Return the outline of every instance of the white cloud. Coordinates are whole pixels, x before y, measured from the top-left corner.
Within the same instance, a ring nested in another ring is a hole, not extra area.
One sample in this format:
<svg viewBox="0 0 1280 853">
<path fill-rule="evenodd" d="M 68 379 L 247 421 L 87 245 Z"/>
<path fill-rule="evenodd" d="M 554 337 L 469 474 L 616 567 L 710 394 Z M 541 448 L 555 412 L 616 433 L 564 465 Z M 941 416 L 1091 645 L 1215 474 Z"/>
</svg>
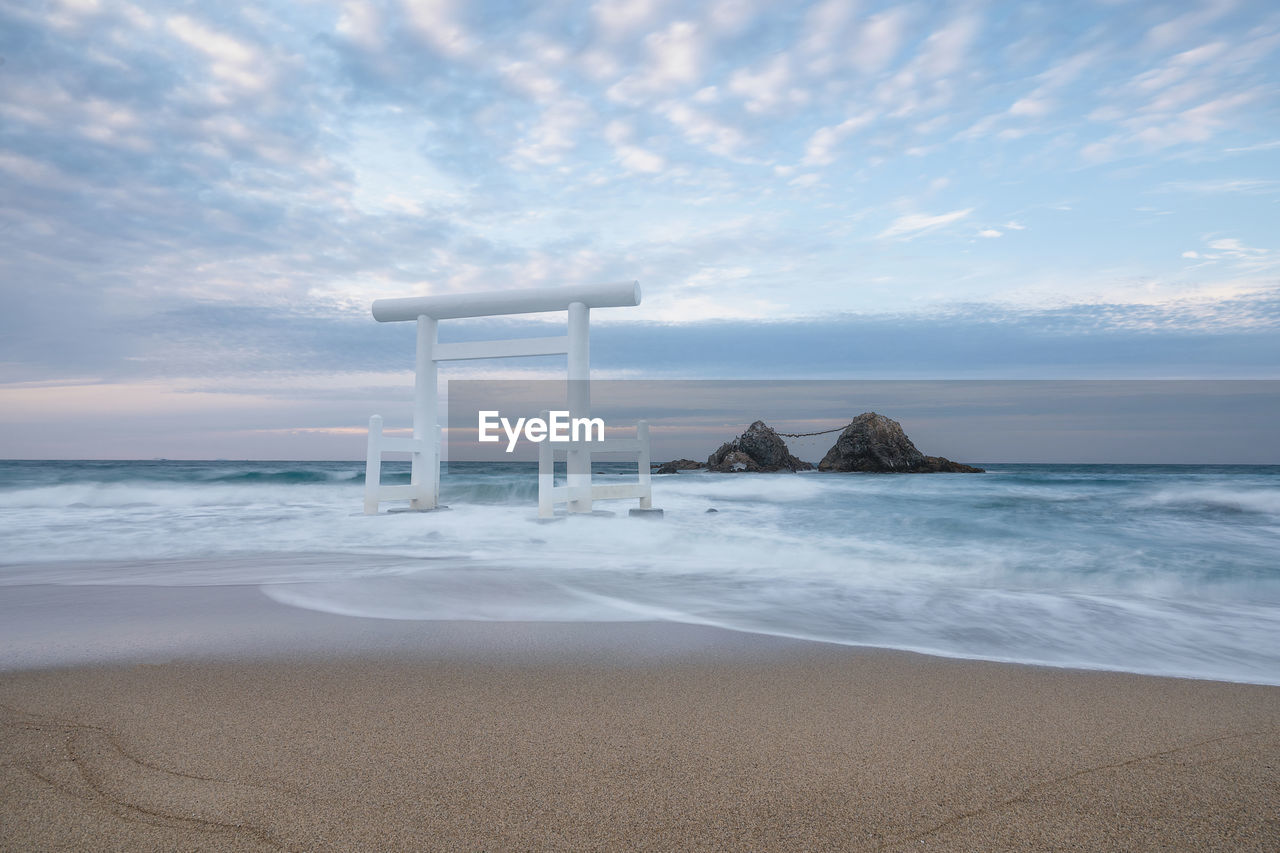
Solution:
<svg viewBox="0 0 1280 853">
<path fill-rule="evenodd" d="M 900 51 L 911 13 L 907 7 L 898 7 L 871 16 L 860 29 L 856 40 L 849 53 L 849 60 L 855 68 L 864 73 L 874 73 L 886 67 Z"/>
<path fill-rule="evenodd" d="M 148 31 L 153 30 L 156 25 L 154 17 L 131 3 L 121 3 L 118 7 L 122 15 L 134 29 Z"/>
<path fill-rule="evenodd" d="M 452 0 L 401 0 L 406 15 L 412 28 L 429 44 L 446 57 L 459 58 L 469 55 L 476 47 L 476 40 L 458 19 L 457 3 Z"/>
<path fill-rule="evenodd" d="M 998 238 L 1003 236 L 1003 232 L 996 229 L 988 228 L 978 232 L 977 236 L 984 238 Z"/>
<path fill-rule="evenodd" d="M 1115 154 L 1117 144 L 1120 137 L 1114 136 L 1109 138 L 1089 143 L 1082 147 L 1080 151 L 1081 157 L 1087 161 L 1097 163 L 1112 158 Z"/>
<path fill-rule="evenodd" d="M 59 0 L 59 5 L 68 11 L 78 14 L 90 14 L 100 10 L 100 4 L 99 0 Z"/>
<path fill-rule="evenodd" d="M 646 37 L 645 44 L 652 61 L 651 79 L 656 85 L 663 86 L 670 84 L 689 84 L 697 81 L 703 57 L 703 44 L 696 24 L 688 21 L 676 21 L 665 30 Z"/>
<path fill-rule="evenodd" d="M 1161 91 L 1149 102 L 1140 106 L 1138 110 L 1143 113 L 1160 114 L 1175 112 L 1185 108 L 1190 104 L 1213 94 L 1216 82 L 1206 75 L 1184 82 Z"/>
<path fill-rule="evenodd" d="M 566 154 L 577 146 L 577 133 L 594 115 L 584 102 L 570 99 L 553 103 L 544 109 L 538 121 L 526 136 L 520 140 L 514 153 L 518 159 L 545 166 L 559 164 Z"/>
<path fill-rule="evenodd" d="M 149 140 L 135 132 L 142 129 L 139 116 L 131 109 L 122 105 L 98 99 L 90 99 L 80 104 L 84 114 L 83 122 L 78 128 L 81 134 L 98 142 L 116 145 L 139 151 L 149 150 L 152 146 Z"/>
<path fill-rule="evenodd" d="M 375 50 L 381 45 L 381 25 L 379 13 L 372 3 L 355 0 L 349 0 L 342 6 L 342 13 L 336 25 L 336 32 L 367 50 Z"/>
<path fill-rule="evenodd" d="M 935 31 L 926 38 L 913 58 L 890 77 L 878 84 L 872 94 L 873 99 L 885 107 L 890 117 L 902 117 L 925 111 L 941 111 L 949 105 L 964 75 L 969 47 L 979 32 L 979 21 L 973 14 L 962 14 Z"/>
<path fill-rule="evenodd" d="M 786 54 L 779 54 L 755 72 L 745 68 L 738 69 L 730 76 L 728 87 L 731 92 L 744 99 L 747 110 L 754 113 L 768 113 L 788 105 L 802 105 L 808 101 L 810 95 L 803 88 L 795 86 L 789 58 Z"/>
<path fill-rule="evenodd" d="M 1224 41 L 1210 43 L 1182 52 L 1160 67 L 1154 68 L 1140 74 L 1131 81 L 1131 85 L 1140 92 L 1152 92 L 1164 88 L 1185 78 L 1195 67 L 1220 55 L 1227 48 Z"/>
<path fill-rule="evenodd" d="M 1110 159 L 1136 146 L 1149 153 L 1182 144 L 1206 142 L 1230 124 L 1231 119 L 1242 107 L 1257 100 L 1261 94 L 1257 89 L 1224 95 L 1177 113 L 1142 114 L 1120 121 L 1124 130 L 1089 144 L 1080 149 L 1084 159 L 1094 162 Z"/>
<path fill-rule="evenodd" d="M 651 33 L 643 40 L 649 60 L 645 68 L 626 77 L 610 88 L 607 93 L 611 99 L 637 106 L 649 96 L 696 84 L 699 80 L 705 52 L 705 44 L 696 24 L 689 21 L 676 21 L 660 32 Z"/>
<path fill-rule="evenodd" d="M 804 165 L 829 165 L 837 160 L 834 150 L 849 136 L 874 122 L 877 116 L 874 112 L 868 111 L 859 115 L 851 117 L 837 125 L 820 128 L 808 140 L 803 161 Z"/>
<path fill-rule="evenodd" d="M 920 214 L 909 214 L 897 218 L 890 225 L 876 236 L 881 239 L 900 237 L 912 238 L 966 218 L 972 212 L 971 208 L 936 215 Z"/>
<path fill-rule="evenodd" d="M 738 157 L 738 152 L 746 143 L 745 137 L 740 130 L 722 123 L 680 101 L 668 101 L 658 106 L 658 112 L 679 128 L 690 143 L 704 148 L 714 154 L 728 158 Z"/>
<path fill-rule="evenodd" d="M 974 16 L 965 14 L 954 19 L 928 37 L 913 63 L 924 75 L 934 78 L 946 77 L 962 69 L 968 54 L 968 49 L 979 31 L 978 19 Z"/>
<path fill-rule="evenodd" d="M 628 141 L 633 136 L 634 132 L 632 127 L 628 122 L 620 120 L 613 120 L 606 125 L 603 132 L 604 137 L 612 144 L 616 145 Z"/>
<path fill-rule="evenodd" d="M 1202 261 L 1203 265 L 1223 262 L 1233 269 L 1252 274 L 1273 270 L 1280 266 L 1280 258 L 1274 250 L 1248 246 L 1240 238 L 1215 238 L 1207 241 L 1206 245 L 1210 251 L 1199 251 L 1189 250 L 1182 253 L 1183 258 Z"/>
<path fill-rule="evenodd" d="M 1147 154 L 1174 146 L 1205 143 L 1237 122 L 1244 108 L 1273 99 L 1274 90 L 1260 83 L 1260 76 L 1270 76 L 1266 66 L 1280 44 L 1280 34 L 1274 27 L 1260 26 L 1241 32 L 1230 33 L 1209 24 L 1226 9 L 1221 3 L 1208 3 L 1200 9 L 1152 29 L 1144 52 L 1196 39 L 1190 46 L 1122 82 L 1098 89 L 1107 100 L 1089 111 L 1088 119 L 1117 125 L 1109 136 L 1086 147 L 1082 154 L 1095 161 L 1128 154 Z"/>
<path fill-rule="evenodd" d="M 1036 76 L 1039 84 L 1035 89 L 1017 100 L 1004 112 L 987 115 L 956 135 L 956 139 L 975 139 L 987 136 L 1006 118 L 1034 119 L 1042 118 L 1057 108 L 1057 100 L 1052 96 L 1055 92 L 1076 80 L 1098 57 L 1096 49 L 1078 53 Z M 998 139 L 1016 139 L 1025 136 L 1028 131 L 1024 128 L 1000 131 Z M 1090 120 L 1101 120 L 1100 111 L 1108 108 L 1099 108 L 1089 115 Z M 1122 117 L 1128 113 L 1116 111 L 1112 119 Z"/>
<path fill-rule="evenodd" d="M 810 69 L 817 73 L 828 73 L 835 63 L 833 53 L 847 43 L 845 33 L 857 10 L 857 4 L 848 0 L 825 0 L 812 6 L 806 14 L 803 33 L 797 45 L 799 52 L 810 58 Z"/>
<path fill-rule="evenodd" d="M 559 95 L 561 87 L 558 79 L 544 72 L 545 62 L 538 63 L 521 60 L 515 60 L 500 64 L 498 69 L 505 79 L 515 88 L 530 96 L 537 101 L 545 103 L 553 100 Z"/>
<path fill-rule="evenodd" d="M 0 170 L 31 183 L 64 190 L 73 190 L 78 187 L 77 183 L 52 165 L 16 153 L 0 150 Z"/>
<path fill-rule="evenodd" d="M 535 62 L 545 67 L 564 65 L 570 56 L 569 48 L 545 34 L 535 33 L 527 33 L 520 40 L 528 56 Z"/>
<path fill-rule="evenodd" d="M 102 6 L 100 0 L 58 0 L 57 4 L 49 3 L 34 4 L 41 11 L 43 22 L 52 27 L 61 30 L 79 29 L 89 17 L 94 16 L 102 11 Z"/>
<path fill-rule="evenodd" d="M 625 169 L 632 172 L 651 173 L 661 173 L 666 167 L 666 161 L 660 155 L 633 145 L 621 145 L 616 148 L 619 164 Z"/>
<path fill-rule="evenodd" d="M 1126 118 L 1130 113 L 1118 106 L 1109 104 L 1097 107 L 1086 115 L 1086 119 L 1090 121 L 1101 122 L 1114 122 Z"/>
<path fill-rule="evenodd" d="M 1222 96 L 1184 111 L 1170 118 L 1147 126 L 1134 132 L 1134 139 L 1153 149 L 1159 149 L 1186 142 L 1202 142 L 1208 140 L 1226 123 L 1228 114 L 1255 99 L 1253 91 Z"/>
<path fill-rule="evenodd" d="M 663 0 L 601 0 L 592 6 L 591 13 L 599 27 L 608 38 L 617 39 L 630 35 L 638 31 L 655 18 L 657 14 L 666 4 Z"/>
<path fill-rule="evenodd" d="M 1100 58 L 1100 52 L 1095 49 L 1088 49 L 1074 54 L 1065 60 L 1038 75 L 1041 85 L 1037 91 L 1052 92 L 1075 81 L 1091 66 Z"/>
<path fill-rule="evenodd" d="M 921 136 L 928 136 L 940 130 L 946 126 L 950 120 L 949 116 L 945 114 L 940 114 L 931 118 L 915 123 L 912 128 L 913 132 Z"/>
<path fill-rule="evenodd" d="M 620 73 L 620 66 L 615 56 L 610 51 L 593 49 L 580 54 L 579 63 L 585 72 L 591 77 L 597 80 L 602 80 L 614 78 Z"/>
<path fill-rule="evenodd" d="M 1000 123 L 1008 118 L 1030 120 L 1044 118 L 1057 108 L 1058 101 L 1053 94 L 1078 78 L 1098 57 L 1098 51 L 1091 50 L 1076 54 L 1036 76 L 1040 83 L 1035 89 L 1013 102 L 1006 111 L 987 115 L 956 135 L 956 139 L 975 139 L 991 135 Z M 1008 140 L 1022 138 L 1030 132 L 1025 125 L 1017 128 L 1000 130 L 996 138 Z M 1092 120 L 1102 120 L 1099 111 L 1107 108 L 1099 108 L 1088 116 Z M 1121 117 L 1127 113 L 1118 111 L 1113 118 Z"/>
<path fill-rule="evenodd" d="M 206 55 L 211 60 L 210 69 L 213 75 L 224 82 L 243 90 L 256 92 L 267 88 L 271 81 L 271 74 L 265 57 L 253 47 L 228 35 L 217 31 L 186 15 L 168 17 L 166 24 L 170 32 L 185 43 Z"/>
<path fill-rule="evenodd" d="M 1208 247 L 1222 251 L 1230 256 L 1239 257 L 1245 257 L 1251 255 L 1266 254 L 1268 250 L 1248 247 L 1243 244 L 1241 240 L 1234 238 L 1223 238 L 1208 242 Z"/>
<path fill-rule="evenodd" d="M 1167 182 L 1159 187 L 1160 190 L 1170 192 L 1190 192 L 1212 194 L 1226 193 L 1263 194 L 1280 192 L 1280 180 L 1266 179 L 1220 179 L 1218 180 L 1180 181 Z"/>
<path fill-rule="evenodd" d="M 1007 223 L 1006 223 L 1004 227 L 1011 230 L 1025 230 L 1026 226 L 1011 220 Z"/>
<path fill-rule="evenodd" d="M 616 119 L 605 126 L 604 136 L 614 149 L 616 160 L 623 168 L 630 172 L 649 173 L 660 173 L 666 168 L 666 160 L 659 155 L 632 143 L 634 131 L 630 124 Z"/>
<path fill-rule="evenodd" d="M 741 32 L 759 12 L 758 3 L 753 0 L 717 0 L 709 8 L 706 17 L 706 23 L 715 32 L 722 35 L 732 35 Z"/>
<path fill-rule="evenodd" d="M 1156 49 L 1166 48 L 1189 38 L 1194 34 L 1202 31 L 1206 26 L 1232 9 L 1237 4 L 1232 0 L 1211 0 L 1199 8 L 1188 12 L 1176 18 L 1162 22 L 1154 26 L 1148 31 L 1146 39 L 1147 45 Z"/>
<path fill-rule="evenodd" d="M 976 139 L 988 135 L 1000 121 L 1004 114 L 989 114 L 979 119 L 967 128 L 957 133 L 953 139 L 960 140 L 967 140 Z"/>
<path fill-rule="evenodd" d="M 1041 117 L 1049 113 L 1052 108 L 1051 102 L 1044 98 L 1027 97 L 1020 99 L 1010 106 L 1008 112 L 1010 116 L 1036 118 Z"/>
<path fill-rule="evenodd" d="M 1227 148 L 1224 152 L 1231 153 L 1241 153 L 1280 148 L 1280 140 L 1276 140 L 1248 146 Z"/>
</svg>

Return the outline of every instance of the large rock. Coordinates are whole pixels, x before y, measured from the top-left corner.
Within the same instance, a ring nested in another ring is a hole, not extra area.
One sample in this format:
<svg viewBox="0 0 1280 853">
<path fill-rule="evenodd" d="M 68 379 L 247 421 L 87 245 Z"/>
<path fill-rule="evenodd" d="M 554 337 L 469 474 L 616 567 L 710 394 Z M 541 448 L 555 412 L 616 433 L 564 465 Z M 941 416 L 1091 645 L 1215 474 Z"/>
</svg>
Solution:
<svg viewBox="0 0 1280 853">
<path fill-rule="evenodd" d="M 845 429 L 818 465 L 819 471 L 895 473 L 983 473 L 982 469 L 955 462 L 941 457 L 927 456 L 920 452 L 906 435 L 897 421 L 873 412 L 860 414 Z"/>
<path fill-rule="evenodd" d="M 703 463 L 683 458 L 662 463 L 653 472 L 657 474 L 674 474 L 679 471 L 688 470 L 698 470 L 704 467 Z"/>
<path fill-rule="evenodd" d="M 785 443 L 774 430 L 761 421 L 755 421 L 740 437 L 724 444 L 708 458 L 707 469 L 716 472 L 765 472 L 810 470 L 814 466 L 791 455 Z"/>
</svg>

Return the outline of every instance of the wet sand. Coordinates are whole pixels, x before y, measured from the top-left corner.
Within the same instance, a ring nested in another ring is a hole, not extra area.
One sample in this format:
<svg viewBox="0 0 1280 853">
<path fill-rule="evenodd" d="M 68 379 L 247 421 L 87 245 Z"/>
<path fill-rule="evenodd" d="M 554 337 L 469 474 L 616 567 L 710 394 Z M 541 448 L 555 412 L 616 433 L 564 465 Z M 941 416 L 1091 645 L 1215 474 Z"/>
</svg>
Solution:
<svg viewBox="0 0 1280 853">
<path fill-rule="evenodd" d="M 167 658 L 160 643 L 129 659 L 9 669 L 0 679 L 0 850 L 456 850 L 460 849 L 973 850 L 1081 849 L 1274 850 L 1280 847 L 1280 688 L 942 659 L 900 652 L 856 649 L 657 623 L 582 624 L 412 623 L 309 614 L 224 591 L 207 594 L 253 619 L 278 616 L 251 644 Z"/>
</svg>

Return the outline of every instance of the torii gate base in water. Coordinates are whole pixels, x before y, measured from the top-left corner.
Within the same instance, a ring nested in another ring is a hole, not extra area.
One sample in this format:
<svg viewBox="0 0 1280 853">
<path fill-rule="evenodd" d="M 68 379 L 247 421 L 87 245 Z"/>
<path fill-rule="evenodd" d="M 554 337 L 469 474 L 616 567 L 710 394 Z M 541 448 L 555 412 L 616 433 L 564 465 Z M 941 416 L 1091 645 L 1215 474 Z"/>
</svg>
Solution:
<svg viewBox="0 0 1280 853">
<path fill-rule="evenodd" d="M 425 511 L 439 507 L 441 430 L 438 421 L 437 363 L 446 361 L 567 354 L 568 402 L 570 417 L 590 417 L 589 309 L 637 306 L 641 298 L 638 281 L 595 286 L 579 286 L 376 300 L 371 310 L 378 322 L 417 321 L 413 438 L 384 437 L 382 416 L 372 416 L 369 425 L 364 504 L 365 514 L 377 514 L 382 501 L 409 500 L 411 509 Z M 554 449 L 546 440 L 539 447 L 539 517 L 553 517 L 555 503 L 566 503 L 570 513 L 591 513 L 593 500 L 635 498 L 640 502 L 635 514 L 662 514 L 652 507 L 648 424 L 640 422 L 636 438 L 570 442 Z M 568 312 L 568 327 L 566 336 L 441 344 L 436 338 L 439 320 L 550 312 Z M 591 454 L 595 452 L 636 452 L 639 482 L 592 486 Z M 381 459 L 384 452 L 409 452 L 412 460 L 410 485 L 380 485 Z M 567 486 L 554 487 L 554 451 L 566 450 Z"/>
</svg>

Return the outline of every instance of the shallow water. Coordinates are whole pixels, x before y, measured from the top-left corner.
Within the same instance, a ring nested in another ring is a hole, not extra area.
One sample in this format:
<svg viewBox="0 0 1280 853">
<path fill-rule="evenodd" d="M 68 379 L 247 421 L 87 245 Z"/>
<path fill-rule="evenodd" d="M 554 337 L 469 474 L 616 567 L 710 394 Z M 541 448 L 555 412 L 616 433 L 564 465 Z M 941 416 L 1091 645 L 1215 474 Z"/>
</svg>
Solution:
<svg viewBox="0 0 1280 853">
<path fill-rule="evenodd" d="M 883 646 L 953 656 L 1280 684 L 1280 467 L 992 465 L 987 475 L 716 475 L 697 472 L 654 478 L 654 503 L 667 511 L 662 521 L 626 518 L 626 502 L 606 503 L 618 517 L 574 517 L 546 524 L 535 521 L 536 479 L 533 466 L 453 463 L 442 481 L 447 512 L 362 516 L 360 463 L 164 462 L 0 462 L 0 586 L 32 584 L 258 585 L 279 603 L 328 612 L 385 618 L 563 621 L 667 620 L 850 644 Z M 407 481 L 407 466 L 388 463 L 383 482 Z"/>
</svg>

